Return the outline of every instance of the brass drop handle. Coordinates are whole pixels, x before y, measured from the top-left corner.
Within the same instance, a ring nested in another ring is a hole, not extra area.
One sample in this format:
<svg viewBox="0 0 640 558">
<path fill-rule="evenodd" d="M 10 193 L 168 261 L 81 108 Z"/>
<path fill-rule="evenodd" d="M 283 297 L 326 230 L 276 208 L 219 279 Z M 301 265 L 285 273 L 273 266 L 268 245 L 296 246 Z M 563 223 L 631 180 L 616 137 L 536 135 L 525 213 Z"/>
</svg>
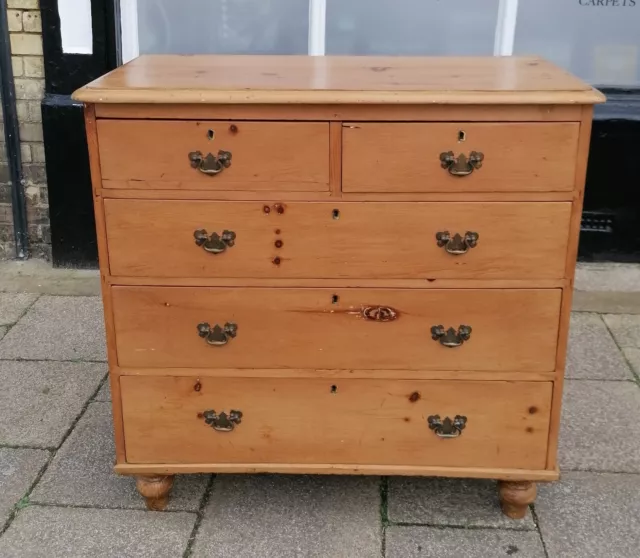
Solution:
<svg viewBox="0 0 640 558">
<path fill-rule="evenodd" d="M 211 327 L 209 323 L 203 322 L 204 323 L 199 323 L 197 327 L 198 335 L 202 338 L 210 345 L 217 346 L 226 345 L 230 339 L 236 337 L 238 326 L 234 323 L 228 322 L 222 327 L 217 324 L 215 326 Z"/>
<path fill-rule="evenodd" d="M 232 410 L 228 413 L 224 412 L 224 411 L 218 414 L 215 410 L 207 410 L 202 413 L 205 423 L 210 426 L 215 430 L 221 432 L 228 432 L 233 431 L 236 425 L 240 424 L 243 414 L 241 411 L 236 410 Z"/>
<path fill-rule="evenodd" d="M 447 169 L 450 175 L 461 177 L 469 175 L 476 169 L 481 168 L 484 157 L 483 153 L 474 151 L 471 151 L 468 157 L 463 153 L 461 153 L 456 157 L 452 151 L 440 153 L 440 159 L 442 168 Z"/>
<path fill-rule="evenodd" d="M 436 232 L 437 245 L 440 247 L 444 247 L 446 252 L 453 255 L 461 255 L 466 253 L 468 249 L 476 247 L 479 237 L 478 233 L 467 231 L 463 238 L 459 233 L 455 233 L 452 237 L 449 231 Z"/>
<path fill-rule="evenodd" d="M 220 173 L 231 165 L 232 152 L 219 150 L 216 156 L 209 152 L 206 156 L 200 151 L 191 152 L 188 156 L 192 167 L 205 174 L 210 175 L 216 175 Z"/>
<path fill-rule="evenodd" d="M 460 436 L 466 425 L 467 420 L 467 416 L 456 415 L 453 420 L 449 417 L 445 417 L 443 421 L 439 415 L 433 415 L 428 417 L 427 421 L 430 429 L 439 437 L 444 438 L 456 438 Z"/>
<path fill-rule="evenodd" d="M 222 253 L 229 247 L 235 246 L 236 233 L 229 230 L 224 230 L 221 235 L 213 231 L 210 236 L 205 229 L 195 230 L 194 235 L 196 245 L 200 246 L 207 252 L 215 254 Z"/>
<path fill-rule="evenodd" d="M 457 331 L 452 327 L 448 328 L 447 330 L 441 325 L 431 326 L 432 339 L 440 342 L 440 344 L 446 347 L 453 348 L 461 346 L 464 342 L 469 340 L 471 335 L 472 329 L 470 326 L 460 325 Z"/>
</svg>

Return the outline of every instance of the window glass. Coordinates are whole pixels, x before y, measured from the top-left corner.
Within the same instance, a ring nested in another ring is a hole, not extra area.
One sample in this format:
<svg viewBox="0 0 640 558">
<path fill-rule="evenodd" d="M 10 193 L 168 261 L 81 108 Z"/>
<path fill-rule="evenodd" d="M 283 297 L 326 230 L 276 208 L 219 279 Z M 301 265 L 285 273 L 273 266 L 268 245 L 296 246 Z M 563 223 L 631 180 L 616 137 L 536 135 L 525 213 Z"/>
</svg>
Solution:
<svg viewBox="0 0 640 558">
<path fill-rule="evenodd" d="M 535 54 L 545 57 L 595 85 L 640 85 L 640 0 L 520 0 L 517 15 L 514 54 Z"/>
<path fill-rule="evenodd" d="M 381 55 L 492 55 L 493 51 L 499 0 L 327 0 L 326 31 L 326 54 Z"/>
<path fill-rule="evenodd" d="M 139 48 L 141 54 L 154 53 L 196 54 L 201 53 L 236 54 L 307 54 L 309 10 L 308 1 L 302 0 L 137 0 Z"/>
</svg>

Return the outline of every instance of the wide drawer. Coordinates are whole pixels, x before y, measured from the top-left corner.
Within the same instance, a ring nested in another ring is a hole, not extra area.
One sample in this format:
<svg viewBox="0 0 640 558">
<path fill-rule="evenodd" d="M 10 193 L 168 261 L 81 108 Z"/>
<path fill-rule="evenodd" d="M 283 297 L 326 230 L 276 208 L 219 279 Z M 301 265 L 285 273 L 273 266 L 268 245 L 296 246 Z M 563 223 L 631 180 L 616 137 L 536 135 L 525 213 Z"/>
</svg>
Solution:
<svg viewBox="0 0 640 558">
<path fill-rule="evenodd" d="M 546 382 L 504 382 L 376 380 L 270 379 L 146 376 L 120 376 L 127 463 L 308 463 L 426 465 L 460 467 L 493 467 L 535 469 L 545 469 L 552 385 Z"/>
<path fill-rule="evenodd" d="M 516 192 L 567 191 L 573 190 L 579 127 L 578 123 L 359 123 L 343 125 L 343 192 L 491 192 L 512 191 Z M 483 155 L 480 162 L 477 155 L 471 158 L 472 152 Z"/>
<path fill-rule="evenodd" d="M 520 290 L 358 289 L 229 288 L 153 287 L 115 286 L 112 293 L 118 362 L 121 367 L 152 367 L 351 369 L 414 370 L 553 371 L 555 364 L 561 294 L 559 289 Z"/>
<path fill-rule="evenodd" d="M 99 149 L 103 186 L 107 188 L 221 190 L 254 190 L 321 191 L 328 190 L 329 176 L 329 123 L 287 122 L 259 122 L 115 120 L 98 120 Z M 229 165 L 224 164 L 225 157 L 218 159 L 219 151 L 230 153 Z M 209 153 L 216 158 L 207 159 Z"/>
<path fill-rule="evenodd" d="M 121 276 L 191 277 L 346 278 L 402 278 L 551 279 L 564 277 L 571 208 L 570 202 L 509 202 L 491 203 L 425 202 L 403 203 L 313 202 L 273 203 L 108 199 L 104 202 L 111 274 Z M 220 245 L 225 252 L 217 253 L 206 251 L 211 242 L 195 244 L 194 231 L 204 230 L 205 239 L 229 229 L 236 235 L 233 246 Z M 469 243 L 470 235 L 476 235 L 477 241 Z M 449 241 L 443 241 L 443 233 L 449 233 Z"/>
</svg>

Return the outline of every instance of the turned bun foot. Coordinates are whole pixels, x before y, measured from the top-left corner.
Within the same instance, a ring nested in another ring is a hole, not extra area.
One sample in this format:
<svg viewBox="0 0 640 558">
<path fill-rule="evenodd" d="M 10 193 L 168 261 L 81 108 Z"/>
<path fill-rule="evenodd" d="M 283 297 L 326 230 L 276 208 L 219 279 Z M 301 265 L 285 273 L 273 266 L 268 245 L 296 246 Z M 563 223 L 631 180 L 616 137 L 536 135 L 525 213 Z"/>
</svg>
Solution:
<svg viewBox="0 0 640 558">
<path fill-rule="evenodd" d="M 516 482 L 508 481 L 500 481 L 498 486 L 500 501 L 503 513 L 507 516 L 513 519 L 521 519 L 525 517 L 529 505 L 535 501 L 537 491 L 535 483 L 527 481 L 520 481 Z"/>
<path fill-rule="evenodd" d="M 138 492 L 145 498 L 147 509 L 157 511 L 163 511 L 167 507 L 169 493 L 173 485 L 174 480 L 174 476 L 136 476 L 136 485 Z"/>
</svg>

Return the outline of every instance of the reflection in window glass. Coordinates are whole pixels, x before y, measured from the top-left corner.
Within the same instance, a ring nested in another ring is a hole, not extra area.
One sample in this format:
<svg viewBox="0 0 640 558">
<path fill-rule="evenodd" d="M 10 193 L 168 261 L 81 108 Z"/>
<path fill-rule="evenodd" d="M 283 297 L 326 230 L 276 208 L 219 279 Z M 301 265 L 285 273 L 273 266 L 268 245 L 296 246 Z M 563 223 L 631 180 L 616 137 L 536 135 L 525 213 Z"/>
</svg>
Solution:
<svg viewBox="0 0 640 558">
<path fill-rule="evenodd" d="M 309 9 L 307 0 L 180 0 L 138 0 L 139 45 L 141 54 L 156 53 L 194 54 L 203 53 L 224 54 L 307 54 Z"/>
<path fill-rule="evenodd" d="M 337 54 L 375 55 L 379 54 L 398 55 L 492 55 L 493 50 L 499 0 L 327 0 L 326 33 L 326 54 Z"/>
<path fill-rule="evenodd" d="M 640 0 L 520 0 L 518 10 L 514 54 L 536 54 L 549 59 L 595 85 L 640 85 Z"/>
</svg>

